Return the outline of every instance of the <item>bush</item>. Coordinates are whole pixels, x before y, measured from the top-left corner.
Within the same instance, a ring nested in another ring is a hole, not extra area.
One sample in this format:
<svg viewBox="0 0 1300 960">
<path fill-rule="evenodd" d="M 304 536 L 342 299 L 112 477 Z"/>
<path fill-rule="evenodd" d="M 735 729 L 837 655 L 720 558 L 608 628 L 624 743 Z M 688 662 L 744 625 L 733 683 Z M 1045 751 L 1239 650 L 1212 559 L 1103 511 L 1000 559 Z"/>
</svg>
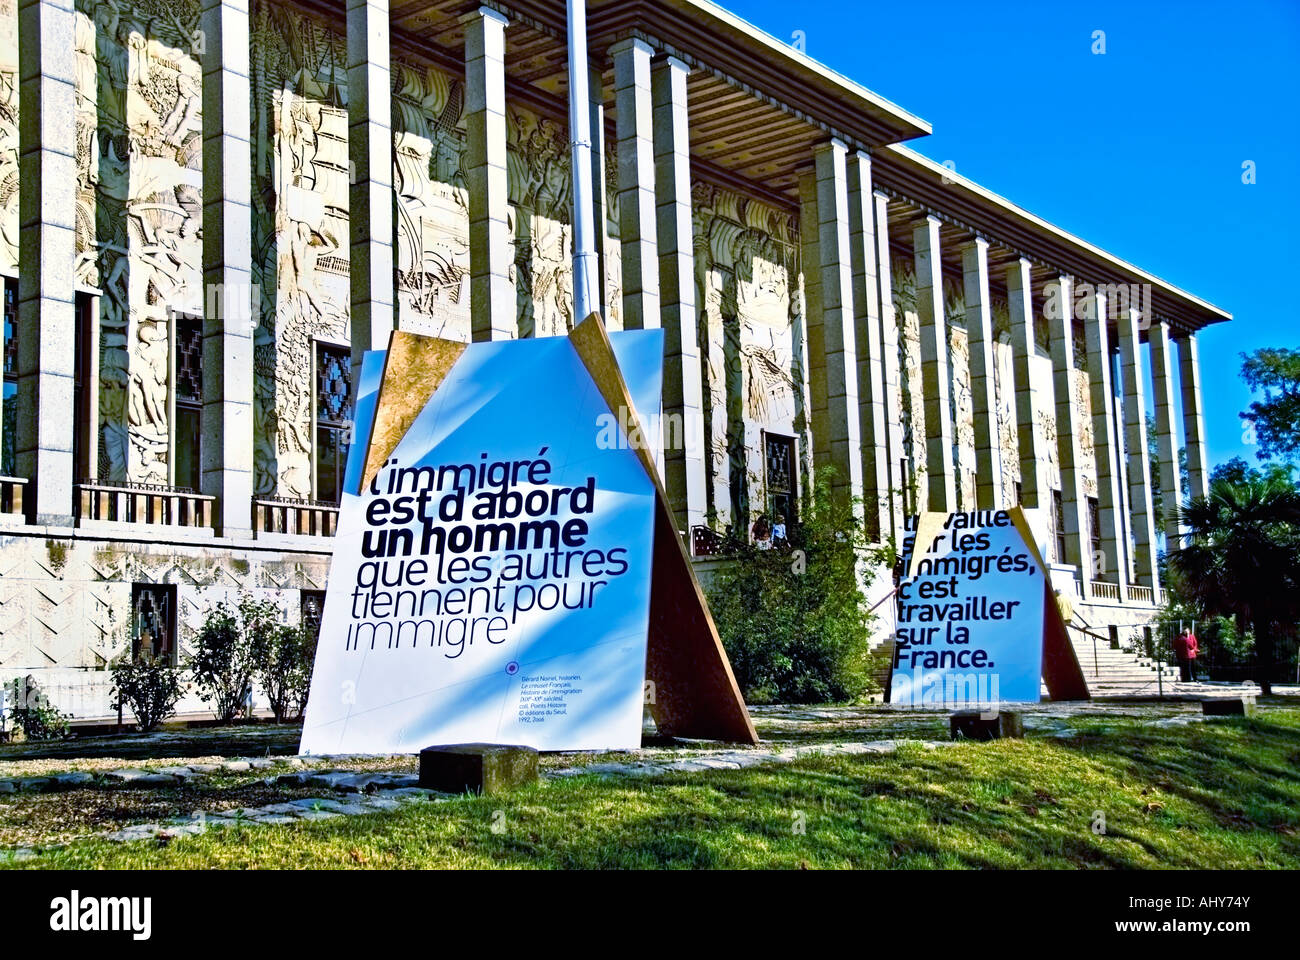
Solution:
<svg viewBox="0 0 1300 960">
<path fill-rule="evenodd" d="M 812 703 L 856 700 L 873 691 L 875 659 L 869 653 L 871 617 L 856 573 L 866 542 L 854 507 L 833 504 L 828 472 L 819 472 L 808 517 L 800 527 L 788 529 L 789 546 L 761 550 L 749 544 L 734 543 L 734 560 L 718 572 L 709 591 L 710 605 L 739 686 L 748 702 Z M 866 563 L 880 563 L 888 557 L 867 554 Z"/>
<path fill-rule="evenodd" d="M 316 641 L 315 632 L 306 625 L 287 625 L 263 622 L 250 636 L 250 645 L 255 667 L 255 676 L 267 697 L 277 722 L 282 722 L 292 717 L 301 717 L 306 702 L 313 666 Z"/>
<path fill-rule="evenodd" d="M 48 701 L 34 678 L 29 676 L 24 678 L 16 678 L 8 685 L 5 700 L 12 704 L 10 716 L 15 726 L 20 729 L 25 740 L 46 741 L 63 739 L 69 734 L 70 716 L 62 713 Z"/>
<path fill-rule="evenodd" d="M 246 629 L 241 629 L 240 619 L 248 606 L 248 614 L 256 620 L 262 614 L 255 602 L 247 598 L 240 602 L 239 616 L 224 602 L 219 603 L 208 614 L 194 641 L 194 650 L 187 663 L 203 701 L 213 704 L 218 720 L 229 723 L 245 706 L 252 691 L 251 679 L 254 667 Z"/>
<path fill-rule="evenodd" d="M 164 659 L 145 655 L 136 659 L 126 656 L 111 665 L 113 706 L 116 710 L 128 705 L 136 718 L 138 729 L 143 732 L 151 731 L 175 712 L 175 705 L 183 694 L 180 671 L 173 667 Z"/>
</svg>

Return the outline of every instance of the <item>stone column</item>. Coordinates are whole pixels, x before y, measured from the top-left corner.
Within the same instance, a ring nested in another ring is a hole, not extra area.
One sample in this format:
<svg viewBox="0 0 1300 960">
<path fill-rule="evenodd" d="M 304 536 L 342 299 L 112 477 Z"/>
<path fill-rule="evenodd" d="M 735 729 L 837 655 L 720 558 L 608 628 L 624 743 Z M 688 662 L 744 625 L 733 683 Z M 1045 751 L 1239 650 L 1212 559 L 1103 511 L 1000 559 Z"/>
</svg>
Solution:
<svg viewBox="0 0 1300 960">
<path fill-rule="evenodd" d="M 201 486 L 204 493 L 215 497 L 214 524 L 219 535 L 230 537 L 252 536 L 254 371 L 253 366 L 254 318 L 260 299 L 252 284 L 251 137 L 251 98 L 249 68 L 249 14 L 246 0 L 204 0 L 200 17 L 204 38 L 202 94 L 203 178 L 203 271 L 206 297 L 203 328 Z"/>
<path fill-rule="evenodd" d="M 1126 424 L 1123 394 L 1123 359 L 1118 347 L 1119 327 L 1123 320 L 1122 314 L 1117 314 L 1116 336 L 1113 341 L 1109 367 L 1111 374 L 1112 423 L 1115 442 L 1115 459 L 1119 497 L 1118 533 L 1121 550 L 1121 584 L 1131 584 L 1136 582 L 1133 552 L 1133 512 L 1129 498 L 1128 459 L 1126 437 Z"/>
<path fill-rule="evenodd" d="M 948 513 L 957 510 L 953 440 L 948 331 L 945 313 L 940 246 L 940 220 L 932 215 L 915 224 L 913 231 L 917 310 L 919 319 L 926 435 L 928 510 Z"/>
<path fill-rule="evenodd" d="M 1076 566 L 1079 572 L 1084 601 L 1091 600 L 1091 569 L 1086 496 L 1083 492 L 1080 443 L 1082 420 L 1074 385 L 1073 279 L 1062 275 L 1057 282 L 1056 306 L 1048 310 L 1051 339 L 1058 461 L 1061 480 L 1063 523 L 1065 529 L 1066 555 L 1059 561 Z"/>
<path fill-rule="evenodd" d="M 1156 526 L 1152 502 L 1150 472 L 1147 451 L 1148 443 L 1145 410 L 1144 375 L 1140 347 L 1140 313 L 1130 309 L 1119 321 L 1119 340 L 1123 377 L 1128 483 L 1134 546 L 1135 576 L 1139 584 L 1158 590 L 1159 582 L 1157 567 Z"/>
<path fill-rule="evenodd" d="M 1086 318 L 1086 344 L 1097 481 L 1102 557 L 1093 558 L 1085 575 L 1091 579 L 1107 580 L 1113 577 L 1118 586 L 1120 602 L 1127 600 L 1127 574 L 1121 542 L 1123 531 L 1120 512 L 1122 508 L 1116 458 L 1117 452 L 1114 424 L 1114 411 L 1108 324 L 1108 303 L 1104 294 L 1094 294 L 1091 315 Z"/>
<path fill-rule="evenodd" d="M 904 454 L 901 415 L 901 378 L 898 322 L 892 295 L 892 264 L 889 243 L 888 196 L 874 192 L 873 196 L 881 340 L 885 426 L 887 445 L 887 468 L 891 531 L 900 547 L 904 538 L 906 472 L 901 464 Z"/>
<path fill-rule="evenodd" d="M 623 324 L 625 329 L 657 328 L 660 324 L 660 283 L 656 228 L 655 150 L 653 140 L 653 109 L 651 93 L 651 68 L 652 48 L 641 40 L 628 38 L 609 49 L 614 64 L 618 177 L 618 209 L 621 252 Z"/>
<path fill-rule="evenodd" d="M 703 446 L 702 373 L 697 326 L 687 95 L 688 66 L 674 57 L 664 57 L 653 62 L 651 73 L 653 111 L 657 233 L 659 242 L 659 274 L 662 285 L 661 315 L 664 334 L 665 486 L 679 526 L 688 534 L 691 528 L 705 523 L 707 500 Z"/>
<path fill-rule="evenodd" d="M 611 325 L 607 301 L 607 276 L 606 253 L 607 231 L 607 198 L 605 174 L 605 138 L 603 78 L 600 69 L 593 67 L 589 71 L 589 121 L 592 145 L 591 152 L 591 171 L 597 269 L 596 292 L 598 300 L 593 306 L 600 314 L 608 329 Z M 573 317 L 575 324 L 586 318 Z"/>
<path fill-rule="evenodd" d="M 469 197 L 471 324 L 474 341 L 515 339 L 519 336 L 515 291 L 509 274 L 513 249 L 508 223 L 507 132 L 504 61 L 506 17 L 486 5 L 460 18 L 465 28 L 466 85 L 465 102 L 467 131 L 465 164 Z"/>
<path fill-rule="evenodd" d="M 1038 422 L 1047 407 L 1032 373 L 1037 350 L 1033 307 L 1031 265 L 1028 260 L 1022 258 L 1008 267 L 1007 282 L 1016 400 L 1016 413 L 1021 474 L 1021 492 L 1023 507 L 1045 511 L 1050 510 L 1051 494 L 1048 484 L 1048 460 L 1045 441 Z M 1054 538 L 1054 531 L 1049 531 L 1050 538 Z"/>
<path fill-rule="evenodd" d="M 352 175 L 349 196 L 351 343 L 355 384 L 363 352 L 374 349 L 386 349 L 395 321 L 393 236 L 394 232 L 392 157 L 389 0 L 346 0 L 348 68 L 349 156 Z"/>
<path fill-rule="evenodd" d="M 1166 540 L 1166 549 L 1176 549 L 1180 543 L 1180 529 L 1178 514 L 1181 501 L 1181 487 L 1177 456 L 1177 440 L 1174 412 L 1174 380 L 1171 359 L 1169 326 L 1167 320 L 1152 321 L 1148 331 L 1148 348 L 1151 364 L 1157 437 L 1160 465 L 1159 480 L 1162 492 L 1163 514 L 1157 521 L 1163 528 Z"/>
<path fill-rule="evenodd" d="M 1195 334 L 1189 333 L 1177 338 L 1179 356 L 1183 419 L 1187 459 L 1189 491 L 1192 497 L 1206 497 L 1209 490 L 1209 478 L 1197 344 Z"/>
<path fill-rule="evenodd" d="M 981 509 L 995 509 L 999 504 L 1003 487 L 993 351 L 993 338 L 988 269 L 988 240 L 977 236 L 962 247 L 964 295 L 969 348 L 977 479 L 977 506 Z"/>
<path fill-rule="evenodd" d="M 862 493 L 867 534 L 874 541 L 882 541 L 891 534 L 889 458 L 885 418 L 886 400 L 882 362 L 881 316 L 877 273 L 874 205 L 870 155 L 860 151 L 848 159 L 848 206 L 851 263 L 853 276 L 852 297 L 854 321 L 853 340 L 857 353 L 857 380 L 860 397 L 859 412 L 862 459 Z"/>
<path fill-rule="evenodd" d="M 18 383 L 15 448 L 16 472 L 28 480 L 24 501 L 28 520 L 39 525 L 68 526 L 73 522 L 73 439 L 76 315 L 74 294 L 76 163 L 74 80 L 74 17 L 72 0 L 20 0 L 18 13 L 19 61 L 19 221 L 20 227 L 17 367 Z"/>
<path fill-rule="evenodd" d="M 801 202 L 812 204 L 813 214 L 808 223 L 816 232 L 815 258 L 805 261 L 805 278 L 815 273 L 808 310 L 809 377 L 813 411 L 814 462 L 817 470 L 829 465 L 836 471 L 830 486 L 834 496 L 843 503 L 862 496 L 862 474 L 860 416 L 858 407 L 857 364 L 854 336 L 853 272 L 851 259 L 846 145 L 833 139 L 814 148 L 814 167 L 811 182 L 804 180 Z"/>
</svg>

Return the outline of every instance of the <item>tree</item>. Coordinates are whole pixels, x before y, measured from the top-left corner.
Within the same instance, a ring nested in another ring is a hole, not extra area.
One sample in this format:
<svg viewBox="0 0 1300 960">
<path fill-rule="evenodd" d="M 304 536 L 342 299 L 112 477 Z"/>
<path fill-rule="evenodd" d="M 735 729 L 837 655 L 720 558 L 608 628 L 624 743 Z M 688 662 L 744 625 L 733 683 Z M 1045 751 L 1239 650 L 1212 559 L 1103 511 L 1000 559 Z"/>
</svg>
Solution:
<svg viewBox="0 0 1300 960">
<path fill-rule="evenodd" d="M 1300 351 L 1283 348 L 1262 348 L 1251 354 L 1243 354 L 1242 377 L 1251 391 L 1263 391 L 1263 399 L 1254 401 L 1242 416 L 1252 422 L 1256 439 L 1259 445 L 1258 458 L 1264 460 L 1279 457 L 1286 460 L 1294 459 L 1300 452 Z"/>
<path fill-rule="evenodd" d="M 272 621 L 259 624 L 259 628 L 250 633 L 251 654 L 255 665 L 255 675 L 268 700 L 276 721 L 280 723 L 294 716 L 301 716 L 310 682 L 316 643 L 315 631 L 306 624 L 288 625 Z"/>
<path fill-rule="evenodd" d="M 1147 427 L 1147 444 L 1148 462 L 1151 481 L 1150 486 L 1154 516 L 1160 518 L 1164 516 L 1164 499 L 1165 493 L 1162 487 L 1161 462 L 1157 421 L 1154 415 L 1148 413 L 1146 417 Z M 1177 456 L 1178 481 L 1180 485 L 1180 499 L 1187 496 L 1190 491 L 1190 483 L 1186 447 L 1179 447 Z M 1163 524 L 1158 524 L 1159 531 L 1163 536 Z"/>
<path fill-rule="evenodd" d="M 1221 479 L 1233 484 L 1243 484 L 1249 482 L 1275 481 L 1290 486 L 1296 486 L 1295 472 L 1297 468 L 1292 464 L 1268 462 L 1257 468 L 1248 464 L 1242 457 L 1235 457 L 1215 467 L 1211 472 L 1210 483 Z"/>
<path fill-rule="evenodd" d="M 736 538 L 726 545 L 732 559 L 714 578 L 708 600 L 740 688 L 748 701 L 814 703 L 855 700 L 871 691 L 875 662 L 870 654 L 870 614 L 857 575 L 858 565 L 890 558 L 865 556 L 865 536 L 854 508 L 834 502 L 829 488 L 830 470 L 818 471 L 811 501 L 800 526 L 788 528 L 789 543 L 764 550 Z"/>
<path fill-rule="evenodd" d="M 1194 498 L 1185 505 L 1180 518 L 1190 535 L 1184 547 L 1169 551 L 1168 563 L 1181 588 L 1207 613 L 1235 616 L 1240 634 L 1252 627 L 1255 639 L 1257 681 L 1265 694 L 1270 693 L 1276 636 L 1293 631 L 1300 606 L 1300 490 L 1275 478 L 1234 482 L 1221 478 L 1212 483 L 1208 497 Z"/>
<path fill-rule="evenodd" d="M 195 638 L 194 649 L 188 664 L 203 701 L 214 703 L 214 709 L 220 722 L 230 722 L 244 706 L 252 690 L 251 679 L 254 667 L 246 628 L 242 630 L 239 620 L 227 604 L 222 602 L 209 612 Z M 240 613 L 244 614 L 244 604 L 241 600 Z"/>
<path fill-rule="evenodd" d="M 136 658 L 130 657 L 129 652 L 111 664 L 113 705 L 116 710 L 128 705 L 136 719 L 138 729 L 142 732 L 149 732 L 174 713 L 176 704 L 184 693 L 179 672 L 163 658 L 156 658 L 146 655 Z"/>
</svg>

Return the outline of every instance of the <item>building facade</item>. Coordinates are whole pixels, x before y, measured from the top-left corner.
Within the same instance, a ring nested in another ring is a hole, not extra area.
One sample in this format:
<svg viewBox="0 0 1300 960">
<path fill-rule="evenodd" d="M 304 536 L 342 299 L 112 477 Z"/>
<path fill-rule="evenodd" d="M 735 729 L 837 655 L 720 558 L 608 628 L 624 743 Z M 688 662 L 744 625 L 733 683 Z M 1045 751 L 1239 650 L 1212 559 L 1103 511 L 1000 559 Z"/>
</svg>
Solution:
<svg viewBox="0 0 1300 960">
<path fill-rule="evenodd" d="M 319 616 L 350 433 L 352 372 L 363 350 L 384 347 L 393 328 L 464 340 L 562 335 L 573 326 L 565 12 L 560 0 L 515 0 L 483 6 L 454 0 L 0 0 L 0 272 L 4 277 L 4 385 L 0 416 L 0 679 L 32 674 L 56 703 L 82 719 L 109 715 L 107 664 L 142 648 L 177 658 L 212 604 L 248 591 L 275 599 L 291 619 Z M 701 556 L 726 529 L 748 530 L 759 513 L 798 515 L 816 469 L 833 465 L 836 496 L 860 498 L 872 536 L 900 538 L 912 512 L 1024 505 L 1042 517 L 1055 575 L 1093 625 L 1145 623 L 1159 601 L 1158 540 L 1177 535 L 1173 495 L 1157 517 L 1151 489 L 1180 489 L 1179 450 L 1186 449 L 1186 492 L 1202 493 L 1208 484 L 1195 334 L 1230 315 L 1038 218 L 901 144 L 930 132 L 927 123 L 702 0 L 588 0 L 589 48 L 602 309 L 608 327 L 665 329 L 665 415 L 683 426 L 665 454 L 665 481 L 684 535 Z M 1153 392 L 1159 480 L 1148 457 L 1147 391 Z"/>
</svg>

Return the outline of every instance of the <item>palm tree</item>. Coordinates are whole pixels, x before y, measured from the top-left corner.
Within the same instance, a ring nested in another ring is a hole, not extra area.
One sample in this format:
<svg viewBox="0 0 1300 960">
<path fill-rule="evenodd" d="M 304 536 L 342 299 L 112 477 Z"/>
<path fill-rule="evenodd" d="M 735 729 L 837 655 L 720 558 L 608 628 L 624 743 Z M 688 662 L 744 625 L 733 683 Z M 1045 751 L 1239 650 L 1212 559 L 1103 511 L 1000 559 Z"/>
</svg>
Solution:
<svg viewBox="0 0 1300 960">
<path fill-rule="evenodd" d="M 1234 616 L 1240 629 L 1252 627 L 1256 642 L 1256 678 L 1264 695 L 1272 692 L 1268 670 L 1272 667 L 1275 632 L 1293 628 L 1300 606 L 1300 490 L 1281 480 L 1260 478 L 1241 481 L 1214 480 L 1207 497 L 1192 498 L 1179 513 L 1187 534 L 1181 546 L 1171 545 L 1167 563 L 1190 597 L 1208 614 Z"/>
</svg>

